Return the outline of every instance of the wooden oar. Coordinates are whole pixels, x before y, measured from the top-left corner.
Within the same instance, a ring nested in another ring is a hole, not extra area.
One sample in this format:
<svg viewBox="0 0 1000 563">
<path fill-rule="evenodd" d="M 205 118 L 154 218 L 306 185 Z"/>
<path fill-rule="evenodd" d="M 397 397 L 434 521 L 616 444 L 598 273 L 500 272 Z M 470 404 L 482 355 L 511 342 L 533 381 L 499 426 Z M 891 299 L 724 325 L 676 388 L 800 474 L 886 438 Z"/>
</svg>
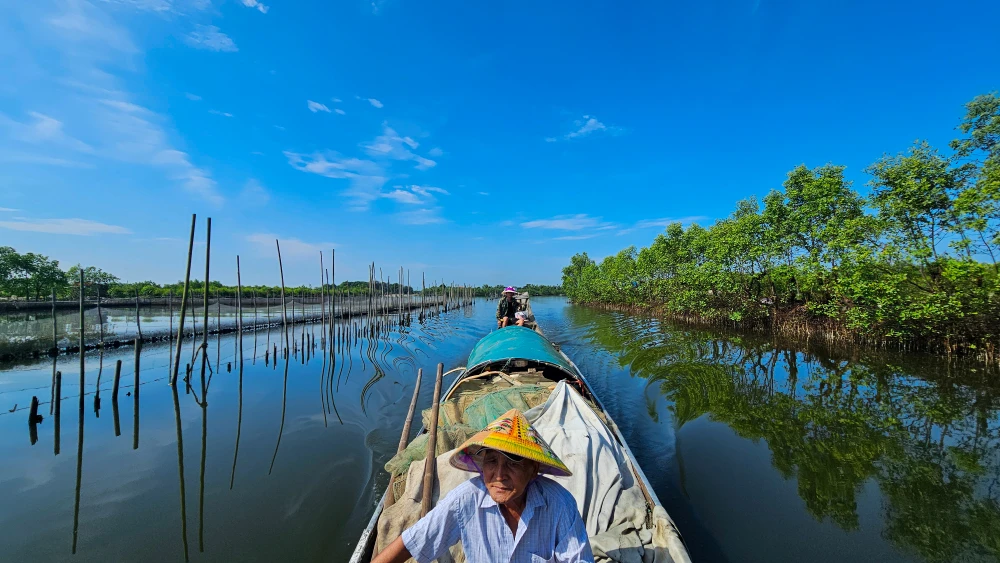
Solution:
<svg viewBox="0 0 1000 563">
<path fill-rule="evenodd" d="M 405 420 L 397 451 L 397 455 L 404 451 L 408 443 L 411 424 L 415 409 L 419 393 L 422 376 L 422 368 L 418 370 L 413 394 L 406 419 Z M 386 500 L 383 507 L 387 508 L 395 503 L 395 497 L 393 492 L 393 488 L 396 477 L 392 476 L 388 484 Z"/>
<path fill-rule="evenodd" d="M 441 390 L 443 375 L 443 363 L 438 363 L 437 372 L 432 405 L 428 445 L 424 468 L 422 501 L 421 518 L 431 510 L 432 495 L 435 478 L 436 456 L 436 442 Z"/>
</svg>

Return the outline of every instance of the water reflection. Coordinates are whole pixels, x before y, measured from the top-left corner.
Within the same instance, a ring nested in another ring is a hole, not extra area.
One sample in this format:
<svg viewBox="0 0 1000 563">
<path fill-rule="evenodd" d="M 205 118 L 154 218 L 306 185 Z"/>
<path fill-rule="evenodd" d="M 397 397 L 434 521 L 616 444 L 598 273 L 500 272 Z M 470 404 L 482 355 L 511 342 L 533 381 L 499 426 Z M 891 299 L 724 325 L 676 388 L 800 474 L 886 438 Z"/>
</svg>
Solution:
<svg viewBox="0 0 1000 563">
<path fill-rule="evenodd" d="M 620 368 L 643 380 L 648 416 L 657 423 L 657 408 L 648 399 L 653 392 L 666 400 L 675 435 L 686 443 L 714 440 L 712 457 L 734 465 L 714 468 L 694 476 L 684 470 L 683 446 L 676 447 L 680 488 L 717 486 L 729 479 L 751 479 L 744 474 L 758 470 L 750 460 L 735 457 L 739 439 L 765 444 L 769 451 L 771 471 L 794 483 L 807 512 L 819 523 L 832 522 L 842 531 L 861 534 L 843 536 L 848 541 L 879 542 L 867 536 L 873 530 L 896 549 L 881 560 L 1000 561 L 1000 380 L 980 365 L 957 366 L 932 357 L 896 356 L 852 351 L 846 355 L 743 335 L 725 335 L 662 323 L 653 319 L 572 307 L 565 310 L 568 325 L 562 336 L 584 339 L 568 346 L 571 355 L 612 355 Z M 742 531 L 713 524 L 718 506 L 698 506 L 699 499 L 691 499 L 694 512 L 707 515 L 704 524 L 733 560 L 753 560 L 753 549 L 729 543 Z M 799 560 L 803 554 L 772 545 L 767 560 Z M 845 545 L 811 560 L 842 560 Z M 725 439 L 712 425 L 724 424 L 739 438 Z M 796 520 L 796 506 L 778 508 L 788 521 Z M 776 498 L 756 498 L 757 503 L 776 503 Z M 743 523 L 738 526 L 767 528 L 767 524 Z M 696 453 L 709 446 L 702 444 L 687 447 Z M 862 521 L 872 512 L 880 522 Z M 733 511 L 741 499 L 729 499 Z M 880 509 L 867 511 L 873 501 Z"/>
<path fill-rule="evenodd" d="M 181 348 L 169 340 L 119 347 L 7 366 L 0 374 L 0 401 L 18 406 L 0 416 L 0 497 L 11 502 L 0 503 L 0 540 L 11 560 L 63 561 L 72 553 L 78 561 L 191 559 L 189 529 L 198 526 L 197 557 L 210 560 L 343 560 L 350 552 L 379 495 L 381 467 L 393 453 L 406 406 L 398 402 L 412 393 L 414 366 L 435 362 L 460 363 L 491 318 L 492 307 L 467 307 L 464 313 L 391 315 L 289 326 L 287 343 L 280 324 L 276 341 L 263 323 L 252 335 L 234 331 L 232 344 L 220 334 L 181 341 Z M 57 455 L 61 431 L 76 432 L 77 456 L 67 459 L 24 442 L 25 399 L 48 388 L 54 421 L 52 431 L 40 422 L 34 429 L 41 444 L 51 439 Z M 72 429 L 60 427 L 62 397 L 79 399 L 79 424 Z M 121 419 L 132 406 L 133 440 L 121 442 Z M 142 334 L 149 336 L 161 320 L 142 316 Z M 62 372 L 75 373 L 82 367 L 79 386 L 62 380 Z M 110 392 L 112 416 L 100 416 L 100 406 Z M 133 378 L 121 374 L 123 362 L 133 360 Z M 163 522 L 180 520 L 180 526 L 164 535 Z M 184 369 L 183 379 L 170 386 L 171 371 Z M 197 502 L 187 489 L 197 471 Z M 213 330 L 225 316 L 216 305 Z M 119 403 L 119 389 L 133 401 Z M 196 368 L 203 374 L 198 382 L 191 381 Z M 175 354 L 187 353 L 191 355 L 175 362 Z"/>
</svg>

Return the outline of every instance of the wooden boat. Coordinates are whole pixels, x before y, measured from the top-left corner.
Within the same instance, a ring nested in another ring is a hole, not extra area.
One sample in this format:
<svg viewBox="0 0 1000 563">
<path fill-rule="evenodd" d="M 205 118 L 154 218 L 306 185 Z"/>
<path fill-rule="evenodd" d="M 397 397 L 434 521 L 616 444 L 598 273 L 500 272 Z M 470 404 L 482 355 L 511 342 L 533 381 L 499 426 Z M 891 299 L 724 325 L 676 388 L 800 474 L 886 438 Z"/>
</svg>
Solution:
<svg viewBox="0 0 1000 563">
<path fill-rule="evenodd" d="M 560 348 L 546 338 L 536 323 L 526 293 L 518 296 L 528 319 L 524 327 L 513 326 L 492 331 L 475 345 L 464 368 L 440 400 L 435 484 L 432 493 L 433 502 L 473 475 L 448 466 L 449 451 L 466 438 L 459 434 L 442 448 L 452 431 L 465 425 L 472 433 L 509 408 L 521 408 L 536 429 L 574 473 L 572 477 L 554 478 L 574 494 L 598 561 L 690 562 L 687 550 L 674 523 L 660 503 L 620 431 L 581 371 Z M 406 452 L 411 451 L 409 468 L 394 476 L 355 548 L 350 563 L 365 563 L 419 518 L 419 506 L 423 498 L 422 481 L 429 419 L 425 410 L 425 425 L 408 447 L 387 464 L 387 468 L 407 461 Z M 464 560 L 460 545 L 452 548 L 450 556 Z"/>
</svg>

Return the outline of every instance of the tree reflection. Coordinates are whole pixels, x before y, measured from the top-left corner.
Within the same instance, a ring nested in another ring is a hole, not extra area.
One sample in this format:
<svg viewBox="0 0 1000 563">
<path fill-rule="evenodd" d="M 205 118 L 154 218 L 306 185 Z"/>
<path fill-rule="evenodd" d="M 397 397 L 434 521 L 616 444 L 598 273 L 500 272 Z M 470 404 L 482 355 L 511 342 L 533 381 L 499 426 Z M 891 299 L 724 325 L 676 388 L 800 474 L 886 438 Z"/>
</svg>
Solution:
<svg viewBox="0 0 1000 563">
<path fill-rule="evenodd" d="M 732 428 L 741 438 L 766 441 L 774 468 L 786 479 L 795 478 L 806 508 L 818 521 L 828 518 L 846 531 L 859 528 L 857 496 L 866 482 L 875 481 L 883 495 L 884 538 L 928 561 L 1000 560 L 1000 381 L 980 366 L 958 366 L 933 357 L 892 357 L 855 351 L 840 355 L 813 349 L 807 350 L 753 336 L 715 333 L 662 324 L 650 319 L 573 307 L 568 311 L 571 322 L 587 331 L 588 340 L 611 353 L 636 377 L 643 377 L 669 401 L 678 427 L 705 415 Z"/>
</svg>

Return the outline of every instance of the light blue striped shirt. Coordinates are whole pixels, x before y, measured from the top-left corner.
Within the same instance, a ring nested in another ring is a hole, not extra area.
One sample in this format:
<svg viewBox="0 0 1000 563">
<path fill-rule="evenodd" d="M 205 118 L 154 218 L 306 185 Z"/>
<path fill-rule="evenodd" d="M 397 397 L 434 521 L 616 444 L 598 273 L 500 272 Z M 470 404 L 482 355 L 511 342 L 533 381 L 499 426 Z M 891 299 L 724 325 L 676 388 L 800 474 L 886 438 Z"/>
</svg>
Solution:
<svg viewBox="0 0 1000 563">
<path fill-rule="evenodd" d="M 518 523 L 516 534 L 512 534 L 497 504 L 490 496 L 480 475 L 457 487 L 449 493 L 423 518 L 402 533 L 402 539 L 408 551 L 420 563 L 429 563 L 439 557 L 460 539 L 468 563 L 499 563 L 584 562 L 593 563 L 594 559 L 585 527 L 573 497 L 566 489 L 554 481 L 544 477 L 538 477 L 528 485 L 525 508 Z"/>
</svg>

